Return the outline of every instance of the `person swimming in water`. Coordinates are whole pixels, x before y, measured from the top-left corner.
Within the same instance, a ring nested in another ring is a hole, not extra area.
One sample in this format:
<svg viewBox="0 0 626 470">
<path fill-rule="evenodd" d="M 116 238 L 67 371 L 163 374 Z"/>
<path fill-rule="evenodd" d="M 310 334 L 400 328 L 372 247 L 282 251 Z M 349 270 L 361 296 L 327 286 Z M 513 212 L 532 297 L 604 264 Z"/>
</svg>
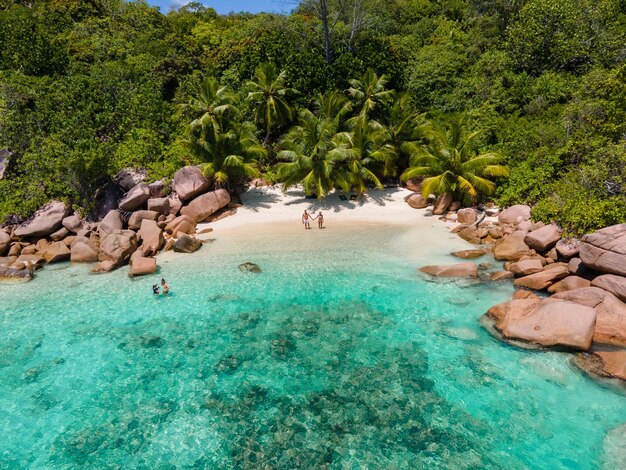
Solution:
<svg viewBox="0 0 626 470">
<path fill-rule="evenodd" d="M 170 290 L 169 285 L 165 280 L 163 277 L 161 280 L 161 283 L 163 290 L 164 295 L 168 295 Z"/>
<path fill-rule="evenodd" d="M 154 295 L 158 295 L 159 293 L 159 288 L 157 284 L 155 284 L 152 286 L 153 292 Z"/>
<path fill-rule="evenodd" d="M 302 216 L 302 222 L 304 225 L 306 230 L 311 228 L 310 225 L 311 217 L 307 210 L 304 210 L 304 212 Z"/>
</svg>

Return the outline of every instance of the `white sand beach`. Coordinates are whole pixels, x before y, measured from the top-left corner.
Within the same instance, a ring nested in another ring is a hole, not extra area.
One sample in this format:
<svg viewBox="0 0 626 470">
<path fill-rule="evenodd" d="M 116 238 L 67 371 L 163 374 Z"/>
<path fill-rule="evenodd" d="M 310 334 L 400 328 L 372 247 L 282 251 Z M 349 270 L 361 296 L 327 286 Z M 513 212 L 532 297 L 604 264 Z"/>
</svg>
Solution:
<svg viewBox="0 0 626 470">
<path fill-rule="evenodd" d="M 199 224 L 198 232 L 208 227 L 213 228 L 213 232 L 197 236 L 202 240 L 213 239 L 220 241 L 220 249 L 226 249 L 222 242 L 228 241 L 227 245 L 233 250 L 245 250 L 252 242 L 259 249 L 269 252 L 282 249 L 315 249 L 318 245 L 339 243 L 341 239 L 355 232 L 389 230 L 389 238 L 393 238 L 394 252 L 401 253 L 424 262 L 440 260 L 452 251 L 472 248 L 469 244 L 448 230 L 456 224 L 439 220 L 439 216 L 433 216 L 430 209 L 413 209 L 403 199 L 412 192 L 404 188 L 393 188 L 382 190 L 372 190 L 357 200 L 342 200 L 340 192 L 335 191 L 322 200 L 307 199 L 302 188 L 295 188 L 284 194 L 279 186 L 251 188 L 241 196 L 244 206 L 238 208 L 235 215 L 211 223 Z M 323 211 L 326 230 L 318 230 L 316 220 L 311 223 L 310 237 L 300 237 L 305 231 L 301 222 L 301 215 L 305 209 L 314 214 Z"/>
</svg>

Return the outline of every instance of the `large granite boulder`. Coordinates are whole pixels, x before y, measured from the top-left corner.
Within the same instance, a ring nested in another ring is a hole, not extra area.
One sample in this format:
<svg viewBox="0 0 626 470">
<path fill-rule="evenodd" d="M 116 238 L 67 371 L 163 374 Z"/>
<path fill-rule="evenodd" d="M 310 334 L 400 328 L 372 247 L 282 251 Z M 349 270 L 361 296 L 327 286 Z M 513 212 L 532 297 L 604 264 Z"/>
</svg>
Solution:
<svg viewBox="0 0 626 470">
<path fill-rule="evenodd" d="M 81 230 L 83 226 L 83 222 L 78 214 L 74 213 L 74 214 L 66 217 L 62 220 L 62 224 L 64 228 L 66 228 L 70 232 L 76 234 Z"/>
<path fill-rule="evenodd" d="M 61 228 L 63 219 L 67 216 L 68 210 L 65 204 L 59 201 L 53 201 L 39 210 L 34 217 L 19 227 L 15 231 L 15 236 L 20 237 L 44 237 L 56 231 Z"/>
<path fill-rule="evenodd" d="M 580 257 L 584 264 L 602 273 L 614 274 L 626 276 L 626 224 L 620 224 L 605 228 L 593 233 L 583 236 L 580 246 Z"/>
<path fill-rule="evenodd" d="M 155 258 L 141 256 L 142 253 L 136 252 L 130 257 L 129 268 L 129 275 L 132 277 L 151 274 L 155 273 L 157 270 L 157 262 Z"/>
<path fill-rule="evenodd" d="M 531 214 L 531 208 L 527 205 L 514 205 L 502 211 L 498 216 L 498 220 L 500 224 L 509 224 L 516 225 L 522 222 L 529 221 Z"/>
<path fill-rule="evenodd" d="M 159 212 L 154 211 L 150 210 L 140 210 L 132 213 L 128 221 L 128 228 L 132 230 L 138 230 L 141 226 L 143 220 L 149 220 L 156 221 L 160 215 Z"/>
<path fill-rule="evenodd" d="M 10 246 L 11 242 L 11 238 L 9 234 L 4 231 L 5 230 L 0 229 L 0 256 L 1 256 L 6 252 L 7 252 Z"/>
<path fill-rule="evenodd" d="M 498 260 L 503 260 L 516 261 L 523 257 L 523 256 L 530 255 L 530 248 L 524 243 L 525 233 L 521 231 L 515 231 L 494 247 L 494 257 Z"/>
<path fill-rule="evenodd" d="M 53 263 L 62 261 L 66 261 L 70 259 L 71 252 L 69 248 L 61 240 L 56 242 L 52 242 L 47 248 L 43 254 L 44 259 L 49 263 Z"/>
<path fill-rule="evenodd" d="M 139 183 L 127 192 L 118 204 L 119 209 L 123 211 L 133 211 L 138 209 L 144 205 L 150 196 L 150 190 L 147 184 L 143 183 Z"/>
<path fill-rule="evenodd" d="M 164 239 L 163 234 L 156 221 L 148 219 L 144 219 L 141 224 L 141 227 L 138 232 L 141 239 L 141 244 L 140 251 L 145 256 L 152 256 L 157 254 L 164 244 Z"/>
<path fill-rule="evenodd" d="M 559 281 L 553 284 L 548 288 L 548 292 L 552 294 L 588 287 L 592 284 L 590 281 L 581 277 L 575 276 L 570 275 Z"/>
<path fill-rule="evenodd" d="M 181 234 L 192 235 L 196 233 L 196 222 L 191 218 L 185 215 L 180 216 L 175 218 L 166 225 L 165 231 L 169 234 L 176 238 Z"/>
<path fill-rule="evenodd" d="M 424 266 L 419 270 L 434 277 L 461 277 L 478 278 L 478 267 L 475 263 L 469 262 L 465 263 L 459 263 L 451 265 L 442 266 L 436 265 Z"/>
<path fill-rule="evenodd" d="M 564 259 L 568 260 L 575 257 L 579 256 L 580 240 L 575 238 L 570 239 L 562 239 L 557 242 L 555 247 L 559 256 Z"/>
<path fill-rule="evenodd" d="M 570 273 L 575 275 L 582 276 L 589 275 L 593 271 L 585 265 L 580 258 L 571 258 L 568 263 L 568 269 Z"/>
<path fill-rule="evenodd" d="M 101 241 L 99 249 L 99 261 L 113 261 L 116 267 L 128 261 L 130 257 L 137 249 L 137 237 L 135 232 L 131 230 L 115 230 L 102 240 Z"/>
<path fill-rule="evenodd" d="M 554 247 L 561 237 L 561 231 L 555 224 L 549 224 L 530 232 L 525 236 L 524 241 L 530 248 L 540 252 L 544 252 Z"/>
<path fill-rule="evenodd" d="M 415 209 L 421 209 L 426 208 L 429 204 L 427 199 L 423 198 L 421 194 L 417 193 L 413 193 L 405 198 L 405 200 L 409 205 L 411 207 Z"/>
<path fill-rule="evenodd" d="M 177 194 L 173 193 L 168 196 L 168 203 L 170 208 L 169 210 L 169 214 L 174 216 L 178 215 L 183 206 L 183 202 L 180 199 Z"/>
<path fill-rule="evenodd" d="M 98 237 L 94 234 L 90 236 L 77 236 L 72 243 L 70 250 L 70 261 L 73 263 L 89 263 L 98 261 L 99 243 Z"/>
<path fill-rule="evenodd" d="M 596 321 L 596 313 L 593 308 L 563 300 L 543 299 L 526 299 L 522 300 L 512 300 L 500 306 L 500 311 L 493 314 L 491 309 L 489 314 L 497 318 L 496 327 L 506 338 L 517 339 L 547 347 L 571 348 L 585 351 L 591 347 Z"/>
<path fill-rule="evenodd" d="M 195 198 L 186 206 L 181 209 L 180 213 L 190 217 L 196 222 L 200 222 L 206 219 L 211 215 L 227 205 L 230 201 L 230 194 L 224 189 L 218 189 L 218 190 L 204 194 Z"/>
<path fill-rule="evenodd" d="M 552 298 L 566 300 L 590 307 L 596 311 L 597 319 L 594 335 L 594 341 L 601 343 L 620 345 L 626 345 L 626 304 L 621 301 L 612 294 L 602 289 L 595 287 L 588 287 L 555 294 Z"/>
<path fill-rule="evenodd" d="M 512 263 L 507 266 L 507 269 L 517 276 L 526 276 L 537 273 L 543 271 L 544 267 L 543 263 L 537 258 L 532 258 L 528 259 L 525 259 Z"/>
<path fill-rule="evenodd" d="M 160 198 L 164 197 L 167 193 L 165 188 L 165 184 L 164 180 L 159 180 L 149 184 L 150 193 L 150 197 L 153 198 Z"/>
<path fill-rule="evenodd" d="M 457 221 L 462 224 L 466 224 L 468 225 L 476 223 L 478 219 L 477 212 L 472 208 L 466 208 L 460 209 L 457 213 Z"/>
<path fill-rule="evenodd" d="M 177 194 L 182 201 L 187 201 L 208 190 L 210 183 L 208 179 L 202 175 L 201 170 L 195 166 L 185 166 L 176 172 L 173 181 L 172 188 Z"/>
<path fill-rule="evenodd" d="M 98 229 L 99 235 L 102 240 L 109 234 L 117 230 L 123 229 L 123 223 L 122 214 L 117 210 L 111 210 L 104 218 L 99 224 Z"/>
<path fill-rule="evenodd" d="M 514 281 L 514 285 L 518 287 L 522 287 L 534 290 L 542 290 L 547 288 L 556 282 L 568 276 L 569 274 L 567 267 L 561 264 L 551 264 L 553 265 L 548 265 L 540 272 L 519 278 Z"/>
<path fill-rule="evenodd" d="M 614 378 L 626 381 L 626 350 L 622 349 L 608 348 L 597 349 L 595 348 L 588 353 L 581 353 L 575 358 L 574 362 L 577 366 L 594 375 L 606 378 Z M 622 441 L 626 431 L 625 426 L 621 435 Z M 624 468 L 624 466 L 619 467 L 605 467 L 608 468 Z M 626 464 L 626 458 L 625 456 L 622 463 Z"/>
<path fill-rule="evenodd" d="M 157 212 L 161 215 L 170 215 L 170 198 L 152 198 L 147 200 L 147 204 L 148 210 Z"/>
<path fill-rule="evenodd" d="M 591 286 L 597 287 L 607 291 L 614 295 L 623 302 L 626 302 L 626 278 L 624 277 L 611 274 L 606 274 L 597 277 L 591 282 Z"/>
<path fill-rule="evenodd" d="M 197 250 L 201 247 L 202 243 L 201 241 L 195 238 L 185 234 L 181 234 L 174 244 L 173 248 L 175 252 L 186 253 L 191 253 Z"/>
<path fill-rule="evenodd" d="M 443 193 L 436 198 L 433 208 L 432 215 L 441 215 L 445 213 L 453 202 L 453 195 L 449 193 Z"/>
</svg>

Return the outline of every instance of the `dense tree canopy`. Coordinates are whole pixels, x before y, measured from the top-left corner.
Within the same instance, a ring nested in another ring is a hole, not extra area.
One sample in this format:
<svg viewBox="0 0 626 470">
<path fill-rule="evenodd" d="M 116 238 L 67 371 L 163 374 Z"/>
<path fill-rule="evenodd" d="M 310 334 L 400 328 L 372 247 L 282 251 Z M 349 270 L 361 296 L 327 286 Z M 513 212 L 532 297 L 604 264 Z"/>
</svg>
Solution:
<svg viewBox="0 0 626 470">
<path fill-rule="evenodd" d="M 218 185 L 261 172 L 290 184 L 301 182 L 319 197 L 334 187 L 360 192 L 368 187 L 394 181 L 409 168 L 425 168 L 426 152 L 437 158 L 420 173 L 432 177 L 443 168 L 438 157 L 447 144 L 434 138 L 433 129 L 445 129 L 456 115 L 464 115 L 469 135 L 480 128 L 463 168 L 477 179 L 467 194 L 476 202 L 492 191 L 498 204 L 534 203 L 534 217 L 558 222 L 572 234 L 626 219 L 626 2 L 622 0 L 392 0 L 306 0 L 289 15 L 257 14 L 220 15 L 196 2 L 164 15 L 143 1 L 0 0 L 0 146 L 13 152 L 4 179 L 0 180 L 0 222 L 10 216 L 25 217 L 50 198 L 67 199 L 88 215 L 97 189 L 124 167 L 144 167 L 152 177 L 169 177 L 183 164 L 201 163 Z M 509 167 L 510 177 L 467 162 L 480 155 L 502 155 L 498 163 Z"/>
</svg>

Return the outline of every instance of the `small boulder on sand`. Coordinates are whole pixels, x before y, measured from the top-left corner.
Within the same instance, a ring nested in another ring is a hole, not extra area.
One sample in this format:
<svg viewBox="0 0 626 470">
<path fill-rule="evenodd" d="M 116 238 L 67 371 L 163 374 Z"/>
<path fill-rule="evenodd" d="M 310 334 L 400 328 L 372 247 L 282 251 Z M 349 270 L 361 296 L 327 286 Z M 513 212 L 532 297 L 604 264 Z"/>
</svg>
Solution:
<svg viewBox="0 0 626 470">
<path fill-rule="evenodd" d="M 468 224 L 466 225 L 474 224 L 477 220 L 477 211 L 472 208 L 466 208 L 460 209 L 457 213 L 457 221 L 462 224 Z"/>
<path fill-rule="evenodd" d="M 485 251 L 481 250 L 463 250 L 459 251 L 453 252 L 451 254 L 456 257 L 464 259 L 472 259 L 481 257 L 485 255 Z"/>
<path fill-rule="evenodd" d="M 429 204 L 427 200 L 428 199 L 423 198 L 420 193 L 413 193 L 405 198 L 405 200 L 409 205 L 411 207 L 415 209 L 421 209 L 426 208 Z"/>
<path fill-rule="evenodd" d="M 142 256 L 140 252 L 136 252 L 130 259 L 129 266 L 129 275 L 133 277 L 136 276 L 146 275 L 154 273 L 157 271 L 157 262 L 155 258 L 147 257 Z"/>
<path fill-rule="evenodd" d="M 444 193 L 439 195 L 435 201 L 433 208 L 432 215 L 441 215 L 446 212 L 453 201 L 453 195 L 449 193 Z"/>
<path fill-rule="evenodd" d="M 173 246 L 173 251 L 181 253 L 191 253 L 196 251 L 202 246 L 202 242 L 199 240 L 186 234 L 181 234 L 177 239 Z"/>
</svg>

